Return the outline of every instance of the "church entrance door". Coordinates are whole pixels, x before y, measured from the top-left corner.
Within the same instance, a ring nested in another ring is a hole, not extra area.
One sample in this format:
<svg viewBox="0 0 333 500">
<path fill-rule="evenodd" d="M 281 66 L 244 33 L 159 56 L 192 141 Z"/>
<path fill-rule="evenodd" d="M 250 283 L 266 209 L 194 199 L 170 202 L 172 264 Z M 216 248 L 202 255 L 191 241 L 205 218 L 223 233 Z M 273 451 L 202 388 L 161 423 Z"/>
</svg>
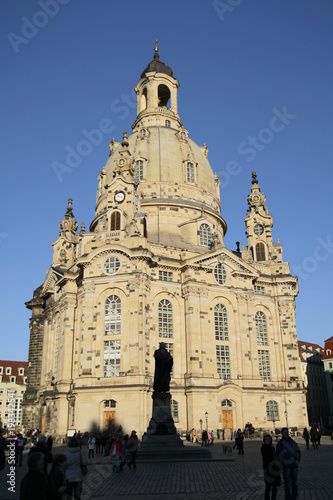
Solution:
<svg viewBox="0 0 333 500">
<path fill-rule="evenodd" d="M 44 414 L 42 415 L 41 424 L 41 433 L 44 434 L 46 429 L 46 415 Z"/>
<path fill-rule="evenodd" d="M 114 411 L 104 411 L 103 426 L 103 431 L 106 432 L 110 432 L 115 430 L 115 416 L 116 412 Z"/>
<path fill-rule="evenodd" d="M 222 410 L 222 428 L 225 429 L 230 429 L 231 433 L 233 432 L 232 412 L 232 410 Z"/>
</svg>

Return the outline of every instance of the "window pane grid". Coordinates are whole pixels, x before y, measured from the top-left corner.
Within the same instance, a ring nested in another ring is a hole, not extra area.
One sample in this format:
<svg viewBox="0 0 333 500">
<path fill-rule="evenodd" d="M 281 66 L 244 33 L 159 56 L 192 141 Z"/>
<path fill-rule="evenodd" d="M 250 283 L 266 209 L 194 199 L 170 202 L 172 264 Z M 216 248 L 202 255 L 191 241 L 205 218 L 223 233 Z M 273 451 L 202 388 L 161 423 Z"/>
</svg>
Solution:
<svg viewBox="0 0 333 500">
<path fill-rule="evenodd" d="M 105 318 L 104 335 L 117 335 L 121 333 L 121 299 L 117 296 L 113 295 L 108 297 L 105 304 Z"/>
<path fill-rule="evenodd" d="M 166 337 L 173 338 L 173 322 L 172 305 L 169 300 L 163 299 L 165 300 L 160 301 L 158 308 L 158 315 L 159 333 L 159 337 Z"/>
<path fill-rule="evenodd" d="M 269 351 L 265 350 L 258 350 L 258 351 L 259 373 L 263 380 L 267 382 L 267 381 L 271 381 L 270 363 L 269 356 Z"/>
<path fill-rule="evenodd" d="M 120 370 L 120 340 L 111 340 L 109 341 L 104 341 L 104 377 L 115 377 L 119 376 Z"/>
<path fill-rule="evenodd" d="M 267 419 L 276 421 L 280 419 L 279 418 L 278 404 L 276 401 L 272 400 L 266 403 L 266 407 Z"/>
<path fill-rule="evenodd" d="M 216 345 L 217 370 L 218 375 L 219 373 L 219 378 L 224 379 L 230 379 L 231 377 L 230 364 L 230 357 L 229 346 Z"/>
<path fill-rule="evenodd" d="M 135 164 L 135 177 L 139 180 L 143 180 L 143 161 L 141 160 L 137 160 Z"/>
<path fill-rule="evenodd" d="M 194 182 L 194 167 L 192 163 L 188 162 L 187 165 L 187 182 L 195 183 Z"/>
<path fill-rule="evenodd" d="M 207 224 L 201 224 L 199 229 L 200 245 L 205 245 L 209 246 L 211 243 L 211 229 L 209 225 Z"/>
<path fill-rule="evenodd" d="M 227 312 L 226 307 L 221 304 L 217 304 L 215 307 L 214 311 L 215 331 L 215 339 L 218 340 L 229 340 L 228 335 L 228 329 Z"/>
<path fill-rule="evenodd" d="M 257 339 L 257 344 L 261 346 L 268 346 L 267 326 L 265 314 L 260 311 L 256 313 L 255 318 L 256 331 Z"/>
</svg>

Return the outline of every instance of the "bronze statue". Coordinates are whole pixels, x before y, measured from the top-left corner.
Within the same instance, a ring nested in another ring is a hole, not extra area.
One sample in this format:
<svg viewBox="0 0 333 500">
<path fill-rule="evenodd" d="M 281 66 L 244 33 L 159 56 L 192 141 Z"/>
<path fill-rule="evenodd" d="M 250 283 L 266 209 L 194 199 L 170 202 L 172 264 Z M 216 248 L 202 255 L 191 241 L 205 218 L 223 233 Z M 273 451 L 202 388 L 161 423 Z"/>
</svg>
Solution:
<svg viewBox="0 0 333 500">
<path fill-rule="evenodd" d="M 169 386 L 170 382 L 170 374 L 173 364 L 173 359 L 169 352 L 166 349 L 166 345 L 161 341 L 159 349 L 155 351 L 154 355 L 155 361 L 154 388 L 154 392 L 160 393 L 164 393 L 169 392 L 170 388 Z"/>
</svg>

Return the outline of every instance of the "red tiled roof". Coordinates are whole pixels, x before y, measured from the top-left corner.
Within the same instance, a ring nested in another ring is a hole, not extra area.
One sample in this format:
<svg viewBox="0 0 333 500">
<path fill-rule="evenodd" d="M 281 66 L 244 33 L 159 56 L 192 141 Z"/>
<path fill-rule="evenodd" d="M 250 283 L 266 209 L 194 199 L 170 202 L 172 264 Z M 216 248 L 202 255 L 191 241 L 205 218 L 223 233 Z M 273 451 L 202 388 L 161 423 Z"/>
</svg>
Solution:
<svg viewBox="0 0 333 500">
<path fill-rule="evenodd" d="M 298 345 L 299 357 L 301 361 L 306 362 L 306 359 L 303 358 L 302 353 L 307 352 L 305 353 L 313 354 L 311 355 L 319 354 L 323 355 L 324 351 L 322 347 L 317 344 L 309 342 L 298 340 Z"/>
<path fill-rule="evenodd" d="M 16 377 L 16 383 L 20 385 L 25 385 L 24 379 L 27 375 L 28 367 L 28 361 L 18 361 L 0 360 L 0 367 L 2 367 L 2 382 L 10 382 L 10 377 Z M 21 368 L 25 369 L 22 375 L 19 374 L 19 369 Z M 11 368 L 11 373 L 9 374 L 6 373 L 6 368 Z"/>
<path fill-rule="evenodd" d="M 332 359 L 333 357 L 333 337 L 332 337 L 325 341 L 325 346 L 324 350 L 323 359 Z M 327 350 L 330 350 L 331 352 L 331 354 L 327 354 Z"/>
</svg>

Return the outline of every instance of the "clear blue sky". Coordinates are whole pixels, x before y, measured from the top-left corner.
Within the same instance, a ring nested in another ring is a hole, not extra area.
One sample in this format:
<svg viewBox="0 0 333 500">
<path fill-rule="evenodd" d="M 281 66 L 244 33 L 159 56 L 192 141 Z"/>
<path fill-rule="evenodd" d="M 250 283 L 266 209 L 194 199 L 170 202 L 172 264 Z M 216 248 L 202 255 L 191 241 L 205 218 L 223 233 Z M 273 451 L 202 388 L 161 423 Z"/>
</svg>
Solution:
<svg viewBox="0 0 333 500">
<path fill-rule="evenodd" d="M 179 114 L 192 139 L 200 145 L 207 143 L 211 166 L 221 178 L 222 214 L 228 224 L 226 247 L 236 249 L 235 241 L 246 242 L 244 220 L 251 183 L 251 172 L 256 169 L 261 189 L 266 195 L 268 207 L 274 218 L 273 239 L 280 238 L 284 251 L 283 256 L 299 279 L 300 294 L 296 300 L 298 339 L 320 343 L 333 334 L 332 324 L 333 232 L 332 228 L 333 132 L 332 80 L 333 4 L 330 0 L 267 0 L 183 1 L 53 0 L 1 0 L 1 170 L 0 271 L 2 296 L 0 303 L 1 359 L 26 360 L 28 355 L 30 311 L 23 304 L 32 298 L 33 290 L 43 282 L 52 260 L 52 242 L 56 241 L 68 198 L 73 197 L 74 213 L 79 224 L 84 221 L 87 228 L 93 219 L 98 175 L 108 158 L 108 145 L 112 137 L 120 139 L 124 130 L 130 131 L 136 116 L 133 89 L 153 55 L 154 41 L 158 37 L 161 60 L 171 66 L 180 84 L 178 95 Z M 57 162 L 66 165 L 67 151 L 78 149 L 86 131 L 98 128 L 103 119 L 108 119 L 109 133 L 103 132 L 72 169 L 57 176 L 52 166 Z M 280 113 L 284 118 L 273 120 Z"/>
</svg>

